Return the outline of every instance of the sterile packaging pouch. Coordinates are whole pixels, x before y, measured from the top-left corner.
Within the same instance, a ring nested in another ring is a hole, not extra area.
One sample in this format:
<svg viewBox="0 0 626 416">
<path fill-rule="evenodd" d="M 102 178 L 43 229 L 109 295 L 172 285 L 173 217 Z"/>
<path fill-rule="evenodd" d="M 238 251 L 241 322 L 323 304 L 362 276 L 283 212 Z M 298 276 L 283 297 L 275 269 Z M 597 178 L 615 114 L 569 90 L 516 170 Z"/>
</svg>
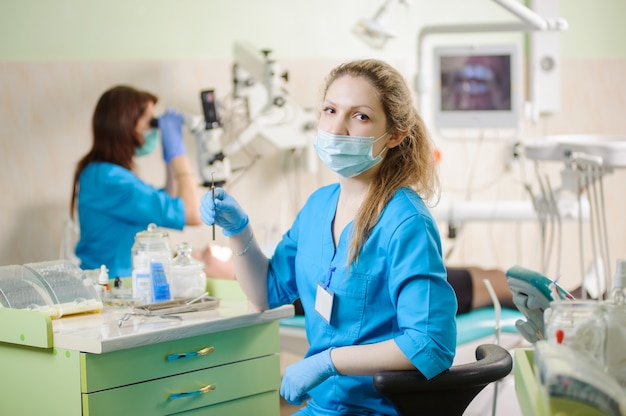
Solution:
<svg viewBox="0 0 626 416">
<path fill-rule="evenodd" d="M 619 384 L 598 365 L 597 361 L 590 359 L 588 355 L 575 350 L 566 345 L 554 344 L 547 341 L 537 341 L 535 345 L 534 363 L 536 368 L 535 372 L 547 407 L 542 414 L 559 415 L 616 416 L 622 416 L 626 414 L 626 396 Z"/>
</svg>

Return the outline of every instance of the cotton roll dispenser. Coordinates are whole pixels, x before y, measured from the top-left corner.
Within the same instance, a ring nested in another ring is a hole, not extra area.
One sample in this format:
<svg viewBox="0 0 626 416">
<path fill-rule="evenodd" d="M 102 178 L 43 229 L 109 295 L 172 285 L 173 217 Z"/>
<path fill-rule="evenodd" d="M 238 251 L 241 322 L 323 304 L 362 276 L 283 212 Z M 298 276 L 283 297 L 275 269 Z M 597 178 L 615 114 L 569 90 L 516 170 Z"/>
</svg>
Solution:
<svg viewBox="0 0 626 416">
<path fill-rule="evenodd" d="M 183 298 L 196 297 L 202 295 L 206 290 L 206 276 L 204 272 L 204 264 L 191 256 L 192 248 L 190 244 L 184 242 L 177 245 L 176 249 L 177 253 L 172 262 L 172 270 L 170 286 L 171 293 L 173 298 Z"/>
<path fill-rule="evenodd" d="M 166 301 L 171 299 L 170 286 L 172 255 L 169 244 L 169 237 L 167 232 L 157 229 L 156 224 L 151 223 L 145 231 L 138 232 L 135 236 L 135 242 L 132 248 L 132 262 L 133 266 L 132 277 L 132 289 L 133 297 L 141 300 L 142 303 L 152 303 Z"/>
</svg>

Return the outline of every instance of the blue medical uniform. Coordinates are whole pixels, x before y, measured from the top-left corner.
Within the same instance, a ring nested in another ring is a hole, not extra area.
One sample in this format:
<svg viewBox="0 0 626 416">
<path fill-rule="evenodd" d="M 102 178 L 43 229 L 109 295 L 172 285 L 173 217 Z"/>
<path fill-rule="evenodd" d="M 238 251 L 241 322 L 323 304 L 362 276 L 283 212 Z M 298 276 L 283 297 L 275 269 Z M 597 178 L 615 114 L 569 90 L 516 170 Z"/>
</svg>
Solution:
<svg viewBox="0 0 626 416">
<path fill-rule="evenodd" d="M 118 165 L 105 162 L 92 162 L 80 174 L 77 201 L 80 236 L 75 251 L 81 262 L 80 266 L 84 269 L 98 269 L 103 263 L 108 268 L 110 277 L 118 276 L 123 277 L 131 276 L 132 269 L 131 251 L 136 233 L 147 229 L 148 224 L 153 223 L 161 227 L 182 230 L 185 224 L 185 213 L 183 199 L 169 195 L 165 190 L 158 189 L 141 181 L 133 172 Z"/>
<path fill-rule="evenodd" d="M 338 183 L 321 188 L 312 195 L 298 215 L 292 227 L 283 237 L 270 261 L 268 275 L 269 302 L 271 307 L 290 303 L 299 297 L 305 311 L 307 337 L 310 343 L 309 356 L 332 347 L 368 344 L 393 339 L 410 361 L 429 379 L 452 366 L 456 343 L 456 295 L 446 280 L 446 271 L 443 263 L 439 233 L 436 224 L 419 195 L 409 188 L 399 189 L 386 206 L 363 247 L 357 263 L 346 266 L 352 223 L 344 229 L 335 249 L 331 231 L 340 189 Z M 310 392 L 311 399 L 302 414 L 328 415 L 347 414 L 397 414 L 392 404 L 373 389 L 371 376 L 332 376 Z M 330 324 L 314 310 L 317 284 L 326 285 L 335 294 Z"/>
</svg>

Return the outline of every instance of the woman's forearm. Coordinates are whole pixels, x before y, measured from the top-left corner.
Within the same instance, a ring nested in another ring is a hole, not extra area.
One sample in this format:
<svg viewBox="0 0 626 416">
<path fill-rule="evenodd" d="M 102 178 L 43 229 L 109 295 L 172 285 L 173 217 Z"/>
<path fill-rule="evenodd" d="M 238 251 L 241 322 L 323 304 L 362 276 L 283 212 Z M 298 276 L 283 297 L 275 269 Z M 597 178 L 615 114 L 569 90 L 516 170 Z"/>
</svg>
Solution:
<svg viewBox="0 0 626 416">
<path fill-rule="evenodd" d="M 167 191 L 172 195 L 177 196 L 183 199 L 185 207 L 185 220 L 187 225 L 200 225 L 202 222 L 200 216 L 200 197 L 196 177 L 191 168 L 191 165 L 186 155 L 181 155 L 173 158 L 167 169 L 168 172 L 166 186 Z"/>
<path fill-rule="evenodd" d="M 230 237 L 230 243 L 233 254 L 235 273 L 237 279 L 242 289 L 250 301 L 260 310 L 265 310 L 269 308 L 267 286 L 268 259 L 260 248 L 254 236 L 252 228 L 249 224 L 242 232 L 234 236 Z"/>
<path fill-rule="evenodd" d="M 343 375 L 370 376 L 379 371 L 388 370 L 414 370 L 415 367 L 404 354 L 397 345 L 393 339 L 371 344 L 340 347 L 336 348 L 331 351 L 331 358 L 335 367 L 339 373 Z"/>
</svg>

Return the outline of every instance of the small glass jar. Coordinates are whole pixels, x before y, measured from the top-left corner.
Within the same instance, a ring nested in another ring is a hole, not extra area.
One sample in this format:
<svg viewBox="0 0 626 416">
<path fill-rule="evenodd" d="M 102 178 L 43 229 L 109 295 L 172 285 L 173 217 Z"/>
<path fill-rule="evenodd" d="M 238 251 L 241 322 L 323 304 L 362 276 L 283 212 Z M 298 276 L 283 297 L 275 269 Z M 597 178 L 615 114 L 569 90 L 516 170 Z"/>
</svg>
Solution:
<svg viewBox="0 0 626 416">
<path fill-rule="evenodd" d="M 156 224 L 151 223 L 145 231 L 138 232 L 135 236 L 135 242 L 132 248 L 132 290 L 133 298 L 140 299 L 142 303 L 148 303 L 169 300 L 170 298 L 169 290 L 161 290 L 170 283 L 172 254 L 169 244 L 169 236 L 167 232 L 157 229 Z M 162 296 L 165 292 L 166 296 Z"/>
<path fill-rule="evenodd" d="M 177 253 L 172 262 L 171 287 L 170 285 L 171 293 L 173 298 L 181 298 L 196 297 L 202 295 L 206 290 L 206 276 L 204 270 L 204 264 L 191 256 L 192 248 L 190 244 L 184 242 L 177 245 L 176 249 Z"/>
<path fill-rule="evenodd" d="M 605 356 L 606 324 L 602 304 L 595 301 L 576 300 L 572 301 L 554 301 L 550 303 L 550 307 L 544 311 L 544 320 L 546 331 L 546 338 L 548 342 L 565 345 L 584 354 L 601 365 L 601 368 L 605 368 Z"/>
</svg>

